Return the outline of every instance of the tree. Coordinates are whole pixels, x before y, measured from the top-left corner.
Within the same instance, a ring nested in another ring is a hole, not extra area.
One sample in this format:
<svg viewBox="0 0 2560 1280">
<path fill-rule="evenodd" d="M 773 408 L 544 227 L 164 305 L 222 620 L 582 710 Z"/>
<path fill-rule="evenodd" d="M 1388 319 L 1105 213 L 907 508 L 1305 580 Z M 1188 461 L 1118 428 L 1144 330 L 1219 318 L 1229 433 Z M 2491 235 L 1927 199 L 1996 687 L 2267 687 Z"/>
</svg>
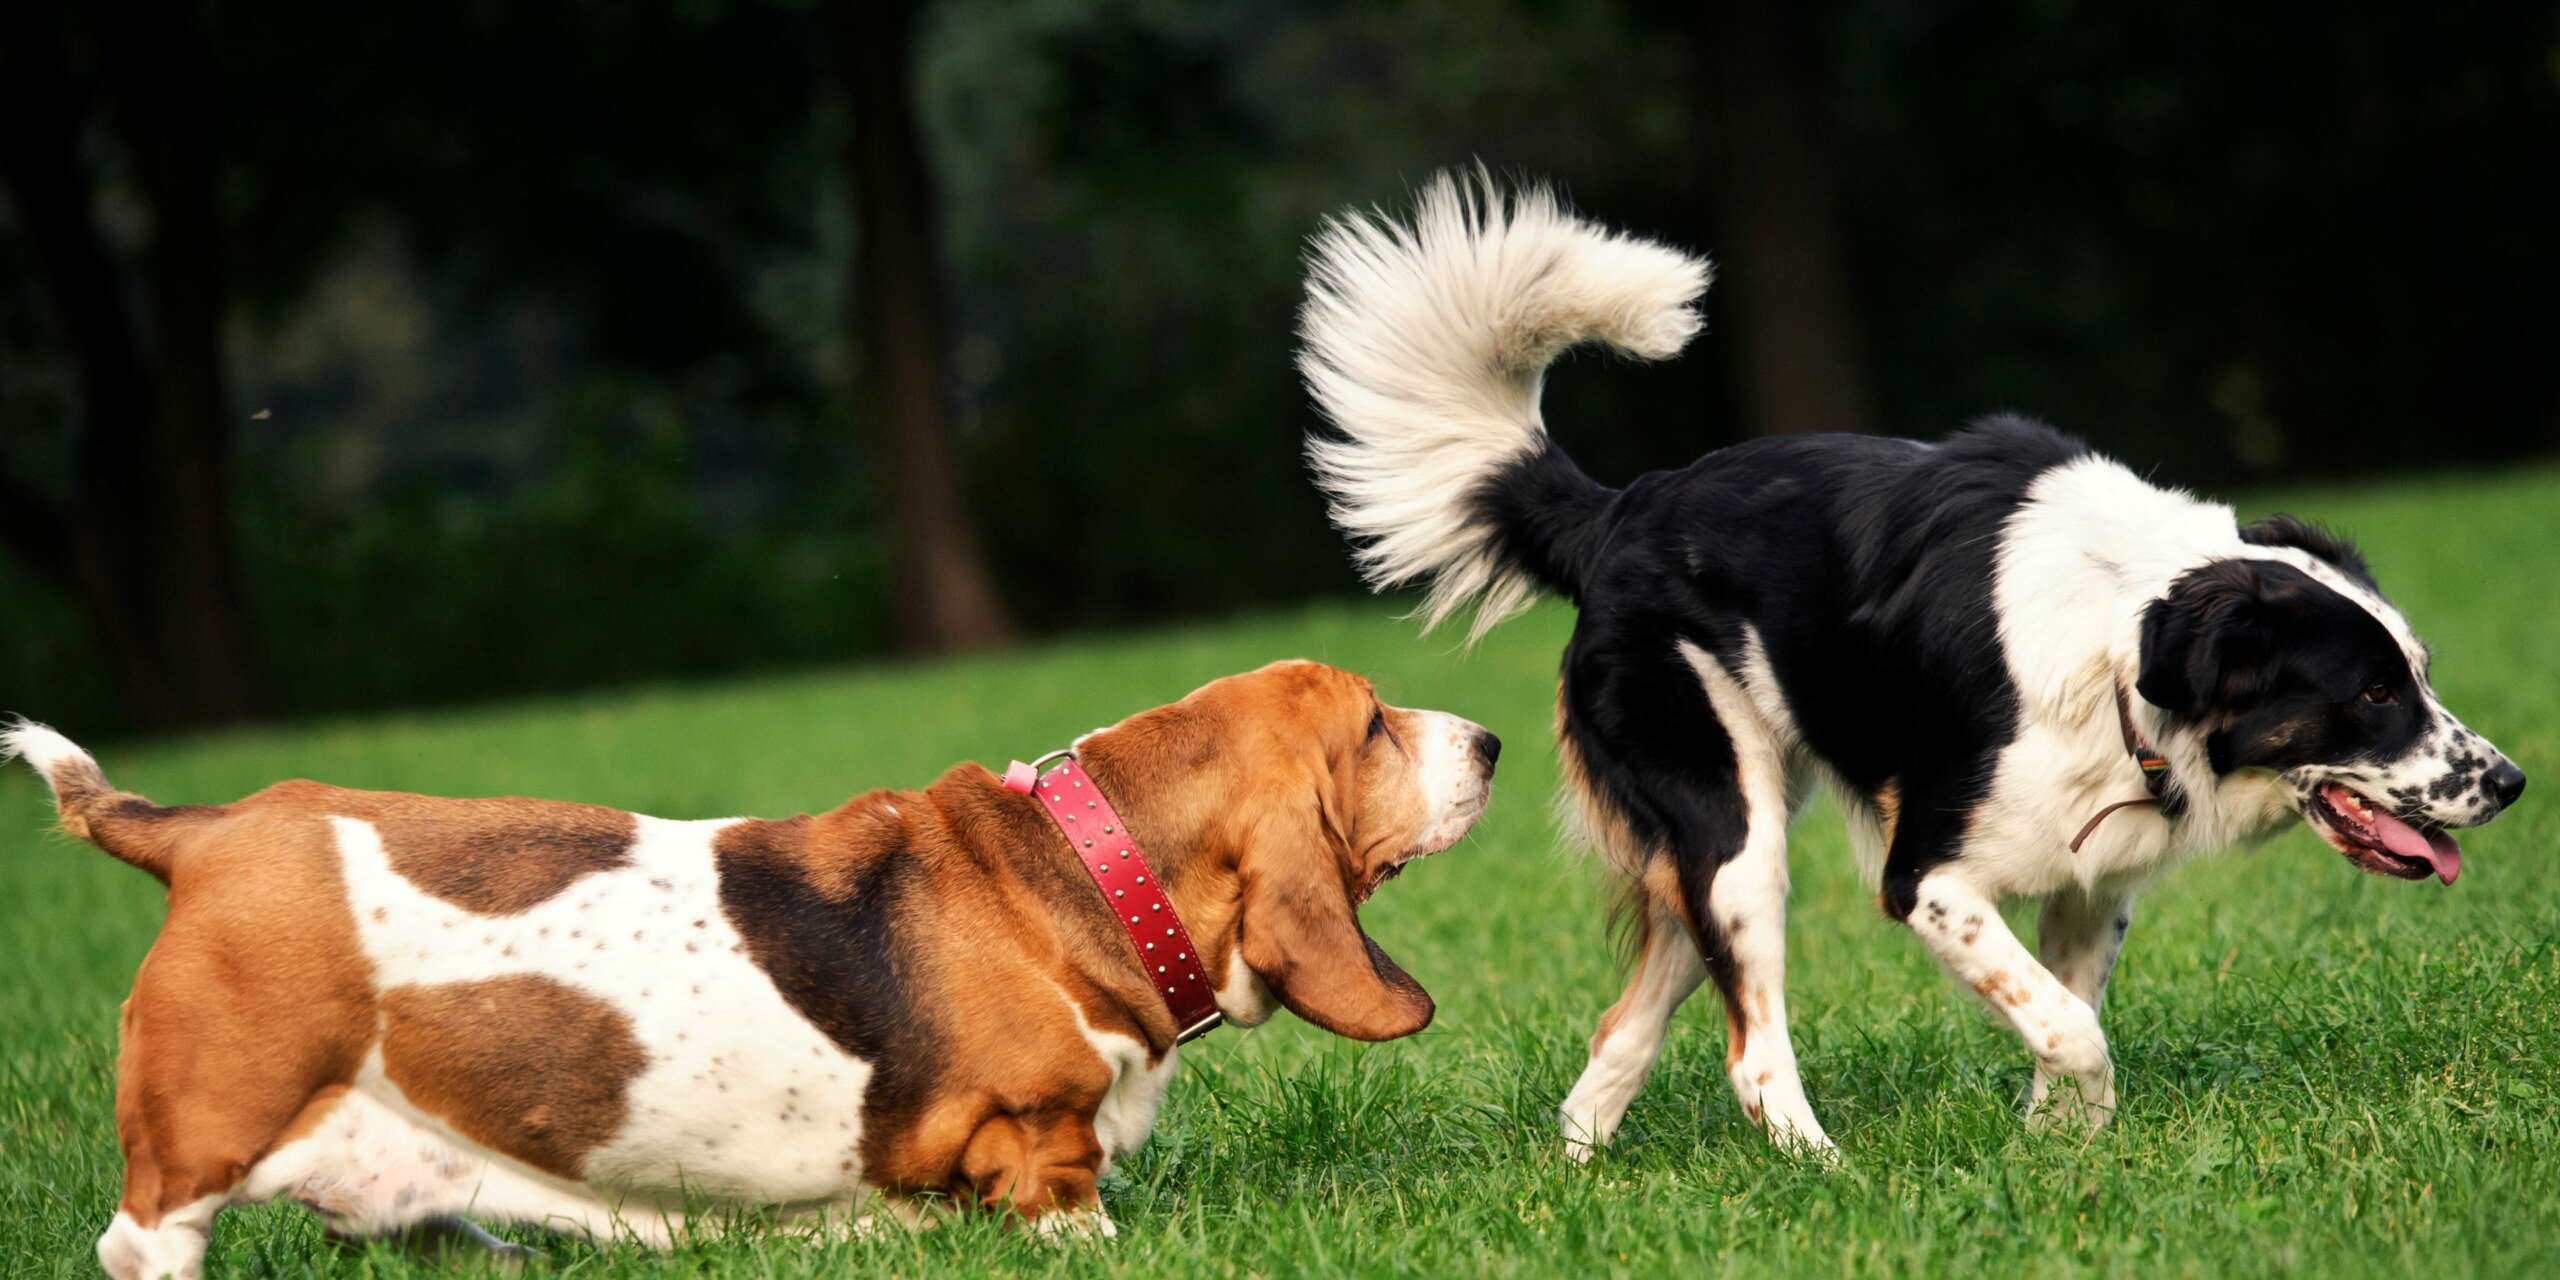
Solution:
<svg viewBox="0 0 2560 1280">
<path fill-rule="evenodd" d="M 853 264 L 853 329 L 873 399 L 864 414 L 875 475 L 886 500 L 899 642 L 909 650 L 940 651 L 985 647 L 1007 641 L 1012 629 L 967 510 L 954 449 L 935 190 L 923 153 L 913 82 L 913 43 L 920 4 L 905 0 L 834 0 L 839 87 L 854 117 L 842 164 L 855 196 L 859 241 Z"/>
<path fill-rule="evenodd" d="M 32 574 L 79 598 L 120 695 L 135 721 L 159 726 L 232 720 L 255 712 L 259 701 L 234 553 L 226 468 L 230 443 L 222 332 L 225 297 L 216 175 L 220 125 L 206 30 L 193 6 L 148 6 L 120 1 L 82 7 L 86 29 L 69 28 L 49 3 L 0 4 L 0 170 L 21 228 L 43 265 L 45 295 L 78 370 L 80 413 L 67 503 L 24 481 L 0 487 L 0 537 Z M 101 185 L 88 153 L 103 135 L 116 140 L 149 232 L 130 278 L 97 221 Z M 87 36 L 94 59 L 77 58 L 80 36 Z"/>
<path fill-rule="evenodd" d="M 1759 434 L 1872 430 L 1871 412 L 1844 266 L 1835 201 L 1830 129 L 1821 96 L 1828 81 L 1803 9 L 1787 0 L 1707 0 L 1694 27 L 1693 68 L 1702 139 L 1721 163 L 1709 166 L 1724 231 L 1720 260 L 1742 361 L 1753 429 Z"/>
</svg>

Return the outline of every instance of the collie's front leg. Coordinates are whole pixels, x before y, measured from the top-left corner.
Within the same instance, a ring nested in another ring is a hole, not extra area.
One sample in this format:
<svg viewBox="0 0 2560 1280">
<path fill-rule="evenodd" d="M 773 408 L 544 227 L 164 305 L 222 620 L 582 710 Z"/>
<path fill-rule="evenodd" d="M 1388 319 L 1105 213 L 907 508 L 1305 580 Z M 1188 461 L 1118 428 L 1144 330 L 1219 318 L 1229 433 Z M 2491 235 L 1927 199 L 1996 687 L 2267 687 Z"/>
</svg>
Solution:
<svg viewBox="0 0 2560 1280">
<path fill-rule="evenodd" d="M 2051 973 L 2094 1011 L 2102 1012 L 2104 993 L 2131 923 L 2132 895 L 2124 890 L 2102 888 L 2093 890 L 2069 889 L 2047 897 L 2040 913 L 2037 930 L 2037 956 Z M 2077 1093 L 2068 1091 L 2049 1102 L 2055 1075 L 2039 1060 L 2027 1108 L 2029 1126 L 2036 1129 L 2104 1125 L 2107 1116 L 2087 1114 Z"/>
<path fill-rule="evenodd" d="M 2105 1125 L 2112 1116 L 2116 1103 L 2111 1056 L 2093 1003 L 2074 991 L 2025 948 L 1998 913 L 1994 900 L 1949 868 L 1922 877 L 1907 921 L 1943 966 L 2010 1024 L 2033 1056 L 2037 1067 L 2036 1097 L 2044 1104 L 2031 1113 L 2031 1126 L 2041 1128 L 2071 1125 L 2089 1129 Z M 2077 1088 L 2047 1099 L 2053 1081 L 2068 1078 Z"/>
</svg>

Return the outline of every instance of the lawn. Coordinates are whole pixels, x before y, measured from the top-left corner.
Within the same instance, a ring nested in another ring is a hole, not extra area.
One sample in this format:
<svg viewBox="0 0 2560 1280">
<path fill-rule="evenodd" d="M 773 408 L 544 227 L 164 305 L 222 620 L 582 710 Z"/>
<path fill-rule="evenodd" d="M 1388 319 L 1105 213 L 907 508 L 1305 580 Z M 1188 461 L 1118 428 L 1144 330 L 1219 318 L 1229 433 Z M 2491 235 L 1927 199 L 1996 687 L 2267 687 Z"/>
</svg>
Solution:
<svg viewBox="0 0 2560 1280">
<path fill-rule="evenodd" d="M 2031 1138 L 2017 1123 L 2027 1058 L 1872 905 L 1833 814 L 1819 805 L 1795 830 L 1790 996 L 1808 1090 L 1847 1159 L 1830 1172 L 1774 1154 L 1738 1113 L 1722 1077 L 1722 1019 L 1709 993 L 1690 1005 L 1614 1149 L 1586 1168 L 1565 1160 L 1550 1115 L 1580 1068 L 1591 1025 L 1618 990 L 1597 875 L 1552 830 L 1551 678 L 1570 614 L 1545 606 L 1462 654 L 1363 600 L 1196 629 L 1088 639 L 986 660 L 636 690 L 560 701 L 396 715 L 102 749 L 109 776 L 166 803 L 227 800 L 283 776 L 457 794 L 536 793 L 683 817 L 820 810 L 865 787 L 917 785 L 954 760 L 1024 758 L 1214 676 L 1287 655 L 1315 657 L 1370 673 L 1392 701 L 1461 711 L 1510 740 L 1492 812 L 1469 841 L 1398 879 L 1365 911 L 1366 924 L 1439 999 L 1434 1027 L 1398 1044 L 1357 1047 L 1289 1019 L 1192 1045 L 1151 1144 L 1105 1184 L 1120 1240 L 1048 1245 L 986 1222 L 824 1245 L 715 1230 L 666 1257 L 553 1242 L 537 1270 L 579 1276 L 1057 1273 L 1150 1275 L 1477 1274 L 2560 1274 L 2560 894 L 2553 889 L 2560 797 L 2539 793 L 2468 843 L 2465 875 L 2451 888 L 2362 877 L 2305 831 L 2178 871 L 2145 899 L 2106 1010 L 2124 1099 L 2116 1125 L 2087 1143 Z M 0 793 L 0 1131 L 0 1271 L 86 1277 L 118 1184 L 110 1103 L 115 1009 L 161 913 L 155 884 L 98 853 L 50 834 L 40 787 L 14 766 Z M 2439 691 L 2550 789 L 2560 785 L 2560 650 L 2547 569 L 2560 537 L 2560 473 L 2542 471 L 2280 497 L 2361 537 L 2385 583 L 2436 647 Z M 268 1205 L 227 1214 L 214 1233 L 213 1275 L 404 1275 L 411 1265 L 388 1251 L 329 1253 L 302 1209 Z"/>
</svg>

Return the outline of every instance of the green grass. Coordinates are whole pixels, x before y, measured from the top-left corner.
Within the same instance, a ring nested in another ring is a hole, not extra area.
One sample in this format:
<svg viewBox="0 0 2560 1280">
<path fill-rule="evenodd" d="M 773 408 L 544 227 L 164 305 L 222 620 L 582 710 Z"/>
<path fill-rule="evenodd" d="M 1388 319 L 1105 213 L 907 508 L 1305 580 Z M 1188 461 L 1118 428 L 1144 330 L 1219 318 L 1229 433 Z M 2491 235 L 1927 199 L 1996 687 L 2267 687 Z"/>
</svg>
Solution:
<svg viewBox="0 0 2560 1280">
<path fill-rule="evenodd" d="M 2107 1009 L 2124 1098 L 2117 1124 L 2085 1145 L 2026 1136 L 2015 1113 L 2029 1070 L 2019 1046 L 1940 976 L 1855 880 L 1837 818 L 1819 808 L 1796 829 L 1791 998 L 1808 1088 L 1848 1162 L 1830 1173 L 1775 1155 L 1739 1115 L 1722 1077 L 1722 1021 L 1709 995 L 1690 1006 L 1614 1150 L 1586 1168 L 1565 1160 L 1550 1124 L 1595 1018 L 1618 991 L 1596 874 L 1551 834 L 1550 682 L 1570 616 L 1552 606 L 1507 626 L 1469 655 L 1361 601 L 1209 628 L 1082 641 L 978 662 L 792 677 L 135 744 L 102 752 L 111 777 L 166 802 L 220 801 L 287 775 L 447 793 L 537 793 L 684 817 L 819 809 L 867 786 L 918 784 L 953 760 L 1024 757 L 1216 675 L 1297 654 L 1370 672 L 1394 701 L 1460 710 L 1511 739 L 1493 811 L 1470 841 L 1401 878 L 1365 913 L 1372 932 L 1437 994 L 1440 1019 L 1423 1036 L 1356 1047 L 1288 1019 L 1193 1046 L 1151 1143 L 1105 1186 L 1119 1241 L 1051 1246 L 984 1222 L 822 1246 L 734 1231 L 663 1256 L 554 1243 L 540 1270 L 575 1276 L 1000 1273 L 1217 1274 L 2230 1274 L 2548 1275 L 2560 1270 L 2560 908 L 2550 864 L 2560 805 L 2542 794 L 2469 842 L 2466 876 L 2453 888 L 2361 877 L 2305 832 L 2179 871 L 2145 900 Z M 0 791 L 0 1272 L 82 1277 L 117 1193 L 110 1085 L 115 1008 L 161 914 L 155 885 L 91 850 L 47 834 L 39 787 L 16 769 Z M 2288 497 L 2361 535 L 2387 584 L 2436 645 L 2441 692 L 2550 787 L 2560 771 L 2560 654 L 2545 569 L 2560 533 L 2560 474 L 2539 472 Z M 271 1205 L 227 1214 L 214 1235 L 215 1275 L 404 1275 L 410 1264 L 386 1251 L 333 1255 L 301 1209 Z"/>
</svg>

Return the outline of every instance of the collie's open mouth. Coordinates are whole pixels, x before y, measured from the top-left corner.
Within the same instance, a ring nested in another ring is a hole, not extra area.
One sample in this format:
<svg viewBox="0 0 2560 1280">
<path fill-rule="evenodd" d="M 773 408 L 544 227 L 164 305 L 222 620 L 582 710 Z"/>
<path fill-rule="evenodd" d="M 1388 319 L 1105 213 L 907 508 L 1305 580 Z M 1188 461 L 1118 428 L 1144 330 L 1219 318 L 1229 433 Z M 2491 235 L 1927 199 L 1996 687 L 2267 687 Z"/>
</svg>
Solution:
<svg viewBox="0 0 2560 1280">
<path fill-rule="evenodd" d="M 2458 844 L 2442 828 L 2418 828 L 2339 784 L 2323 784 L 2311 799 L 2310 815 L 2314 829 L 2358 867 L 2373 873 L 2417 881 L 2432 873 L 2448 886 L 2459 874 L 2461 857 Z"/>
</svg>

